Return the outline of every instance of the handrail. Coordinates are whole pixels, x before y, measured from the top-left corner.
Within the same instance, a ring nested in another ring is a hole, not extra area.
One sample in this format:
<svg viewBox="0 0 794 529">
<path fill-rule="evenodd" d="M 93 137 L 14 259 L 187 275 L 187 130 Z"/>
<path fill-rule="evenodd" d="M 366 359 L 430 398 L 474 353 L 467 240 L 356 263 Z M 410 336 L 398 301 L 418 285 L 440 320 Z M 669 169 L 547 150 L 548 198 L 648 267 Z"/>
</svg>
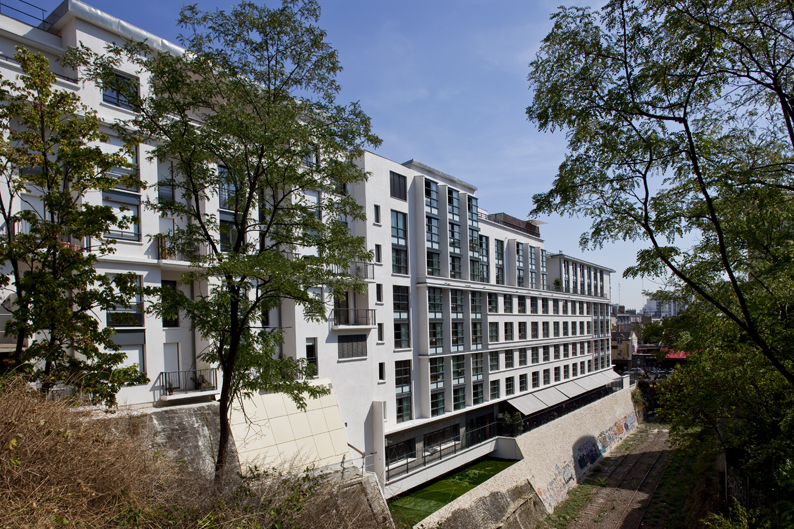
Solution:
<svg viewBox="0 0 794 529">
<path fill-rule="evenodd" d="M 375 309 L 362 309 L 336 308 L 332 310 L 331 318 L 334 327 L 343 326 L 375 326 Z"/>
<path fill-rule="evenodd" d="M 201 369 L 177 371 L 160 372 L 156 381 L 154 388 L 158 391 L 160 396 L 171 395 L 175 393 L 184 394 L 192 392 L 216 390 L 218 388 L 217 383 L 217 369 L 213 368 Z"/>
</svg>

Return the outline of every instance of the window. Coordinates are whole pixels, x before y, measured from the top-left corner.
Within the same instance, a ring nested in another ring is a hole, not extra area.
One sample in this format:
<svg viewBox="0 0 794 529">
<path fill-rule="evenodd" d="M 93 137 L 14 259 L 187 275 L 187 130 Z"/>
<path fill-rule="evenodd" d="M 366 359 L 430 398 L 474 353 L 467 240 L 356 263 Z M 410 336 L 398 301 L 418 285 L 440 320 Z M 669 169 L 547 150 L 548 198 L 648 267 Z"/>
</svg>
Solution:
<svg viewBox="0 0 794 529">
<path fill-rule="evenodd" d="M 404 201 L 407 200 L 407 181 L 406 177 L 397 173 L 391 172 L 390 177 L 390 193 L 392 198 L 396 198 Z"/>
<path fill-rule="evenodd" d="M 592 322 L 588 321 L 586 323 L 586 334 L 591 334 L 591 323 Z"/>
<path fill-rule="evenodd" d="M 534 371 L 533 373 L 532 371 L 532 388 L 538 388 L 539 386 L 539 373 L 538 371 Z"/>
<path fill-rule="evenodd" d="M 399 323 L 395 322 L 394 327 L 394 347 L 399 349 L 404 348 L 410 348 L 410 338 L 409 323 Z"/>
<path fill-rule="evenodd" d="M 470 292 L 470 301 L 471 317 L 477 319 L 481 318 L 482 297 L 482 293 L 478 292 Z"/>
<path fill-rule="evenodd" d="M 429 352 L 432 354 L 438 354 L 443 352 L 443 323 L 439 322 L 429 322 Z"/>
<path fill-rule="evenodd" d="M 562 322 L 562 336 L 569 336 L 568 323 L 569 322 L 566 321 Z"/>
<path fill-rule="evenodd" d="M 543 361 L 546 362 L 550 361 L 550 347 L 548 346 L 543 346 L 542 351 L 543 357 Z"/>
<path fill-rule="evenodd" d="M 541 313 L 544 314 L 549 314 L 549 304 L 548 302 L 549 300 L 545 298 L 541 298 Z"/>
<path fill-rule="evenodd" d="M 453 223 L 449 223 L 449 249 L 450 253 L 460 253 L 461 240 L 460 227 L 459 225 Z"/>
<path fill-rule="evenodd" d="M 482 348 L 482 322 L 471 322 L 472 336 L 472 349 L 478 349 Z"/>
<path fill-rule="evenodd" d="M 516 242 L 517 268 L 524 268 L 524 244 L 520 242 Z"/>
<path fill-rule="evenodd" d="M 450 291 L 451 309 L 452 318 L 455 319 L 459 318 L 463 318 L 464 308 L 464 302 L 463 291 L 455 289 Z"/>
<path fill-rule="evenodd" d="M 382 263 L 382 250 L 381 245 L 377 244 L 375 246 L 375 262 L 378 263 Z"/>
<path fill-rule="evenodd" d="M 518 296 L 518 307 L 517 312 L 520 314 L 525 314 L 526 312 L 526 298 L 523 296 Z"/>
<path fill-rule="evenodd" d="M 143 299 L 139 291 L 129 300 L 129 304 L 125 306 L 118 306 L 112 311 L 108 311 L 106 315 L 106 325 L 109 327 L 144 327 L 144 322 Z M 141 278 L 139 275 L 134 281 L 136 287 L 141 287 Z M 143 365 L 139 363 L 139 368 Z"/>
<path fill-rule="evenodd" d="M 519 366 L 526 366 L 527 364 L 527 349 L 525 348 L 521 348 L 523 349 L 519 349 Z"/>
<path fill-rule="evenodd" d="M 490 382 L 490 399 L 495 400 L 500 398 L 500 380 L 494 380 Z"/>
<path fill-rule="evenodd" d="M 512 350 L 506 350 L 505 353 L 505 369 L 512 369 L 514 366 L 514 351 Z"/>
<path fill-rule="evenodd" d="M 406 348 L 410 347 L 410 329 L 409 322 L 410 288 L 406 286 L 401 286 L 393 285 L 393 314 L 395 335 L 394 336 L 394 348 Z"/>
<path fill-rule="evenodd" d="M 451 330 L 452 334 L 451 339 L 451 352 L 463 351 L 465 347 L 464 328 L 464 322 L 453 322 L 451 325 Z"/>
<path fill-rule="evenodd" d="M 574 364 L 571 364 L 572 377 L 577 377 L 578 375 L 578 367 L 576 363 L 572 363 Z"/>
<path fill-rule="evenodd" d="M 462 278 L 461 263 L 461 258 L 456 256 L 450 256 L 450 278 L 460 279 Z"/>
<path fill-rule="evenodd" d="M 489 372 L 495 372 L 499 370 L 499 351 L 491 351 L 489 354 Z"/>
<path fill-rule="evenodd" d="M 442 288 L 429 287 L 428 290 L 428 310 L 430 318 L 442 319 L 443 317 Z"/>
<path fill-rule="evenodd" d="M 531 322 L 531 339 L 535 339 L 539 338 L 539 334 L 538 327 L 539 327 L 538 322 Z"/>
<path fill-rule="evenodd" d="M 381 210 L 379 205 L 374 205 L 374 223 L 376 224 L 380 224 L 381 222 Z"/>
<path fill-rule="evenodd" d="M 570 378 L 569 373 L 569 367 L 568 365 L 564 365 L 563 368 L 563 379 L 568 379 Z"/>
<path fill-rule="evenodd" d="M 443 391 L 431 393 L 431 417 L 439 416 L 445 414 L 445 396 Z"/>
<path fill-rule="evenodd" d="M 530 313 L 533 314 L 538 314 L 538 299 L 535 297 L 531 297 L 530 300 Z"/>
<path fill-rule="evenodd" d="M 127 92 L 134 92 L 136 96 L 138 92 L 138 81 L 132 77 L 117 73 L 115 74 L 116 82 L 120 85 L 119 89 L 115 89 L 108 87 L 103 90 L 103 102 L 122 108 L 129 110 L 134 110 L 133 105 L 128 101 Z"/>
<path fill-rule="evenodd" d="M 378 365 L 378 381 L 381 382 L 385 382 L 386 378 L 385 367 L 385 363 L 381 361 Z"/>
<path fill-rule="evenodd" d="M 425 212 L 436 215 L 438 214 L 438 184 L 431 180 L 424 178 L 425 186 Z"/>
<path fill-rule="evenodd" d="M 396 423 L 412 420 L 411 405 L 411 363 L 409 359 L 405 361 L 399 361 L 395 362 L 395 389 L 397 397 Z"/>
<path fill-rule="evenodd" d="M 479 220 L 478 199 L 470 195 L 467 197 L 468 201 L 468 214 L 469 224 L 476 227 L 479 225 Z"/>
<path fill-rule="evenodd" d="M 558 315 L 560 310 L 559 305 L 559 300 L 555 299 L 556 300 L 553 300 L 552 306 L 553 314 Z"/>
<path fill-rule="evenodd" d="M 416 458 L 415 445 L 415 439 L 410 439 L 405 441 L 387 446 L 386 448 L 387 458 L 387 464 L 390 465 L 402 461 Z M 409 416 L 410 414 L 410 403 L 409 405 Z M 409 418 L 403 420 L 410 420 L 410 416 Z M 398 414 L 399 412 L 399 405 L 398 407 Z"/>
<path fill-rule="evenodd" d="M 585 322 L 581 321 L 583 322 L 579 322 L 579 333 L 580 335 L 584 335 L 585 333 Z"/>
<path fill-rule="evenodd" d="M 592 360 L 588 360 L 587 363 L 587 373 L 592 372 Z M 582 367 L 581 371 L 584 373 L 584 369 L 583 366 L 584 362 L 579 363 Z"/>
<path fill-rule="evenodd" d="M 485 283 L 489 282 L 489 266 L 487 262 L 480 262 L 479 269 L 480 267 L 479 274 L 479 281 Z"/>
<path fill-rule="evenodd" d="M 449 218 L 456 221 L 460 220 L 460 198 L 459 191 L 448 187 L 448 210 Z"/>
<path fill-rule="evenodd" d="M 469 246 L 470 256 L 477 258 L 479 257 L 479 231 L 476 229 L 469 228 Z"/>
<path fill-rule="evenodd" d="M 503 285 L 505 284 L 504 269 L 505 268 L 501 267 L 497 266 L 496 268 L 495 283 L 498 284 Z"/>
<path fill-rule="evenodd" d="M 408 274 L 407 235 L 407 214 L 396 211 L 391 211 L 391 232 L 392 254 L 392 261 L 393 273 L 404 274 Z"/>
<path fill-rule="evenodd" d="M 441 276 L 440 265 L 440 254 L 433 252 L 427 252 L 427 275 L 432 276 Z"/>
<path fill-rule="evenodd" d="M 549 322 L 542 322 L 542 337 L 544 338 L 548 338 L 549 336 Z"/>
<path fill-rule="evenodd" d="M 578 345 L 575 343 L 573 344 L 571 344 L 571 352 L 573 357 L 577 356 Z"/>
<path fill-rule="evenodd" d="M 408 274 L 408 257 L 406 249 L 392 247 L 392 263 L 393 273 L 398 274 Z"/>
<path fill-rule="evenodd" d="M 531 354 L 532 364 L 540 363 L 539 362 L 539 348 L 534 346 L 531 350 Z"/>
<path fill-rule="evenodd" d="M 165 328 L 172 328 L 179 327 L 179 317 L 178 315 L 171 319 L 165 318 L 162 319 L 162 326 Z M 177 281 L 161 280 L 161 287 L 164 289 L 169 289 L 173 291 L 177 290 Z"/>
<path fill-rule="evenodd" d="M 513 299 L 512 295 L 506 295 L 508 294 L 504 295 L 504 312 L 507 313 L 512 313 L 513 311 Z"/>
<path fill-rule="evenodd" d="M 472 355 L 472 380 L 482 380 L 483 376 L 483 353 L 476 353 Z"/>
<path fill-rule="evenodd" d="M 360 335 L 340 335 L 338 341 L 338 359 L 365 357 L 367 356 L 366 344 L 368 335 L 362 334 Z"/>
<path fill-rule="evenodd" d="M 555 367 L 554 370 L 554 380 L 555 382 L 559 382 L 561 380 L 560 375 L 560 367 Z"/>
<path fill-rule="evenodd" d="M 462 355 L 452 356 L 452 370 L 453 384 L 456 385 L 465 384 L 465 357 Z"/>
<path fill-rule="evenodd" d="M 119 222 L 112 226 L 104 235 L 105 238 L 120 240 L 135 241 L 141 241 L 140 226 L 140 195 L 126 192 L 112 190 L 102 191 L 103 205 L 110 207 L 117 218 Z M 126 220 L 126 226 L 119 225 Z M 221 226 L 221 234 L 224 230 Z"/>
<path fill-rule="evenodd" d="M 553 348 L 553 357 L 555 360 L 559 360 L 560 358 L 560 346 L 558 345 L 554 345 Z"/>
<path fill-rule="evenodd" d="M 514 377 L 509 377 L 505 379 L 505 395 L 508 396 L 514 394 L 515 390 L 514 389 Z"/>
<path fill-rule="evenodd" d="M 381 284 L 376 284 L 376 301 L 379 302 L 383 302 L 383 285 Z"/>
<path fill-rule="evenodd" d="M 569 345 L 567 344 L 565 344 L 561 347 L 563 347 L 563 358 L 568 358 L 569 356 Z"/>
<path fill-rule="evenodd" d="M 382 323 L 378 323 L 377 326 L 377 333 L 378 333 L 377 337 L 377 341 L 381 343 L 385 341 L 384 338 L 384 324 Z"/>
<path fill-rule="evenodd" d="M 567 315 L 568 313 L 568 302 L 567 300 L 563 300 L 562 303 L 562 313 L 563 315 Z"/>
<path fill-rule="evenodd" d="M 498 299 L 497 294 L 493 293 L 488 293 L 488 313 L 498 313 Z"/>
<path fill-rule="evenodd" d="M 550 371 L 549 369 L 545 369 L 544 371 L 543 369 L 543 384 L 546 385 L 550 384 Z"/>
<path fill-rule="evenodd" d="M 479 261 L 474 260 L 470 260 L 470 280 L 480 282 L 480 268 Z"/>
<path fill-rule="evenodd" d="M 307 364 L 314 366 L 314 375 L 315 377 L 319 375 L 316 342 L 317 342 L 316 338 L 307 338 L 305 348 Z M 380 378 L 383 380 L 383 377 Z"/>
<path fill-rule="evenodd" d="M 439 219 L 432 217 L 426 217 L 426 244 L 427 248 L 434 249 L 439 249 L 440 240 L 439 223 Z"/>
<path fill-rule="evenodd" d="M 525 322 L 519 322 L 518 325 L 519 340 L 526 340 L 527 338 L 527 323 Z"/>
<path fill-rule="evenodd" d="M 440 389 L 444 387 L 444 358 L 431 358 L 429 362 L 430 370 L 430 389 Z"/>
<path fill-rule="evenodd" d="M 570 314 L 572 315 L 576 315 L 577 312 L 576 311 L 577 304 L 575 301 L 571 301 L 570 306 Z"/>
<path fill-rule="evenodd" d="M 483 404 L 484 400 L 483 382 L 473 384 L 472 389 L 472 404 L 474 405 Z"/>
<path fill-rule="evenodd" d="M 504 341 L 512 341 L 514 340 L 513 329 L 513 323 L 511 322 L 505 322 L 504 325 Z"/>
<path fill-rule="evenodd" d="M 520 268 L 517 271 L 517 286 L 521 287 L 525 287 L 525 281 L 524 270 Z"/>
<path fill-rule="evenodd" d="M 554 322 L 553 323 L 553 336 L 555 337 L 559 337 L 560 335 L 560 323 L 556 321 Z"/>
<path fill-rule="evenodd" d="M 460 410 L 465 408 L 465 387 L 453 388 L 453 410 Z"/>
<path fill-rule="evenodd" d="M 499 324 L 496 322 L 489 322 L 488 327 L 489 325 L 489 343 L 495 343 L 499 341 Z"/>
<path fill-rule="evenodd" d="M 519 392 L 523 392 L 528 390 L 528 378 L 526 374 L 523 374 L 519 376 Z"/>
<path fill-rule="evenodd" d="M 219 219 L 219 233 L 220 247 L 222 252 L 231 252 L 238 240 L 238 232 L 231 214 L 220 212 Z"/>
</svg>

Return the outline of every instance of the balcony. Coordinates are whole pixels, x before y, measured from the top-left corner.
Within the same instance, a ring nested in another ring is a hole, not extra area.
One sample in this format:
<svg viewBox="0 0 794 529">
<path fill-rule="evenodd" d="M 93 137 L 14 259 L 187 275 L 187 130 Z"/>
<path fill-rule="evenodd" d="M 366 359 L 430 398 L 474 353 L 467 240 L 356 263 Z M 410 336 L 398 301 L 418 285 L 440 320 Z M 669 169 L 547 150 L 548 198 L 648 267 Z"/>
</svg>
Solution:
<svg viewBox="0 0 794 529">
<path fill-rule="evenodd" d="M 162 372 L 158 375 L 153 389 L 159 393 L 159 400 L 164 401 L 175 400 L 210 395 L 214 395 L 220 392 L 217 382 L 217 370 L 213 368 L 207 369 Z"/>
<path fill-rule="evenodd" d="M 343 327 L 376 327 L 375 309 L 352 309 L 338 308 L 332 310 L 331 317 L 332 323 L 334 328 Z"/>
<path fill-rule="evenodd" d="M 143 304 L 134 304 L 128 309 L 118 309 L 113 312 L 107 312 L 107 321 L 106 325 L 109 327 L 144 327 L 144 321 Z"/>
<path fill-rule="evenodd" d="M 157 242 L 158 255 L 158 259 L 162 260 L 177 261 L 182 261 L 189 262 L 195 257 L 207 255 L 206 244 L 200 244 L 190 251 L 181 250 L 177 248 L 167 240 L 165 234 L 158 234 L 155 238 Z"/>
<path fill-rule="evenodd" d="M 337 266 L 332 266 L 330 269 L 336 273 L 340 273 L 344 272 L 348 273 L 352 276 L 362 278 L 366 280 L 374 280 L 374 264 L 365 262 L 353 261 L 347 270 Z"/>
</svg>

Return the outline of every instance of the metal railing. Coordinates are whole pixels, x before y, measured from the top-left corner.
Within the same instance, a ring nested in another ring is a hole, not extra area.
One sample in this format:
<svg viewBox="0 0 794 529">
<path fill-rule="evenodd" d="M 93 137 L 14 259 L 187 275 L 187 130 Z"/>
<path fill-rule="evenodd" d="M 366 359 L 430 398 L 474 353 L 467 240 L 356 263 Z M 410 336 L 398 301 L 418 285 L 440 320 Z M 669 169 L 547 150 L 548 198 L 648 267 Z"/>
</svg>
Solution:
<svg viewBox="0 0 794 529">
<path fill-rule="evenodd" d="M 516 437 L 548 423 L 614 393 L 622 388 L 622 379 L 612 384 L 596 389 L 557 405 L 540 411 L 515 422 L 497 421 L 476 429 L 466 432 L 439 444 L 428 447 L 423 447 L 422 454 L 417 455 L 415 451 L 402 460 L 387 464 L 386 471 L 386 481 L 408 474 L 443 459 L 455 456 L 459 452 L 480 445 L 497 436 L 506 437 Z"/>
<path fill-rule="evenodd" d="M 341 326 L 375 326 L 375 309 L 358 309 L 334 308 L 331 314 L 331 317 L 334 327 Z"/>
<path fill-rule="evenodd" d="M 193 257 L 202 256 L 207 254 L 206 250 L 207 248 L 206 244 L 198 244 L 196 247 L 189 251 L 181 250 L 168 242 L 165 234 L 159 234 L 155 236 L 156 242 L 157 240 L 158 259 L 162 260 L 181 261 L 190 261 Z"/>
<path fill-rule="evenodd" d="M 369 263 L 356 261 L 351 263 L 349 271 L 351 275 L 365 279 L 374 279 L 374 263 Z"/>
<path fill-rule="evenodd" d="M 127 310 L 122 309 L 111 312 L 107 312 L 107 327 L 144 327 L 144 321 L 143 304 L 138 304 Z"/>
<path fill-rule="evenodd" d="M 217 390 L 217 370 L 214 368 L 205 369 L 161 372 L 156 381 L 154 388 L 155 391 L 159 391 L 160 396 L 179 394 L 185 394 L 195 392 Z"/>
</svg>

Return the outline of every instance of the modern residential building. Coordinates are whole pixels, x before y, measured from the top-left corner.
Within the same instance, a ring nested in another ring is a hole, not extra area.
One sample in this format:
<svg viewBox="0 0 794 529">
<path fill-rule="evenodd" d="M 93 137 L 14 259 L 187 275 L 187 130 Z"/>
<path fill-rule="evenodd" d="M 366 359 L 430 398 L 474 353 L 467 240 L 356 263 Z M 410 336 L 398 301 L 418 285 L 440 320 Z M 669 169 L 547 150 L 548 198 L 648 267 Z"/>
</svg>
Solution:
<svg viewBox="0 0 794 529">
<path fill-rule="evenodd" d="M 316 364 L 319 376 L 333 384 L 352 457 L 378 473 L 385 486 L 401 480 L 404 489 L 484 454 L 473 449 L 494 435 L 494 423 L 505 411 L 530 416 L 607 386 L 612 381 L 610 331 L 610 269 L 564 254 L 547 254 L 538 224 L 501 213 L 490 213 L 480 207 L 474 186 L 415 160 L 401 164 L 367 152 L 357 162 L 371 177 L 347 190 L 366 211 L 366 221 L 348 223 L 353 233 L 363 238 L 375 257 L 372 263 L 353 263 L 353 272 L 364 278 L 369 290 L 332 299 L 327 291 L 316 290 L 327 301 L 327 322 L 307 322 L 300 307 L 286 301 L 269 315 L 270 325 L 284 329 L 283 353 Z M 55 59 L 69 47 L 81 43 L 97 51 L 120 38 L 143 40 L 164 53 L 180 53 L 178 47 L 77 0 L 67 0 L 36 27 L 0 13 L 0 74 L 9 79 L 21 71 L 12 58 L 15 45 L 23 45 L 49 56 L 61 89 L 73 91 L 109 125 L 133 113 L 119 98 L 92 85 L 76 83 Z M 197 360 L 204 345 L 183 317 L 166 322 L 138 308 L 132 320 L 119 321 L 112 313 L 99 315 L 103 322 L 116 328 L 116 339 L 131 364 L 137 363 L 152 382 L 120 391 L 121 404 L 179 404 L 179 399 L 217 393 L 216 369 Z M 158 234 L 170 232 L 182 219 L 164 218 L 141 205 L 170 190 L 157 187 L 158 174 L 168 174 L 167 160 L 147 160 L 151 146 L 139 145 L 136 163 L 146 190 L 121 189 L 87 194 L 86 201 L 130 208 L 140 219 L 136 225 L 112 234 L 118 241 L 115 255 L 100 256 L 97 266 L 103 273 L 137 272 L 142 284 L 198 291 L 207 285 L 180 286 L 176 282 L 191 264 L 159 243 Z M 445 457 L 449 464 L 428 472 L 427 454 Z M 223 204 L 216 195 L 205 204 L 206 211 L 222 212 Z M 166 380 L 177 380 L 177 390 L 171 396 L 164 386 Z M 113 140 L 102 148 L 119 149 L 120 142 Z M 455 448 L 451 456 L 444 455 L 448 446 Z"/>
</svg>

